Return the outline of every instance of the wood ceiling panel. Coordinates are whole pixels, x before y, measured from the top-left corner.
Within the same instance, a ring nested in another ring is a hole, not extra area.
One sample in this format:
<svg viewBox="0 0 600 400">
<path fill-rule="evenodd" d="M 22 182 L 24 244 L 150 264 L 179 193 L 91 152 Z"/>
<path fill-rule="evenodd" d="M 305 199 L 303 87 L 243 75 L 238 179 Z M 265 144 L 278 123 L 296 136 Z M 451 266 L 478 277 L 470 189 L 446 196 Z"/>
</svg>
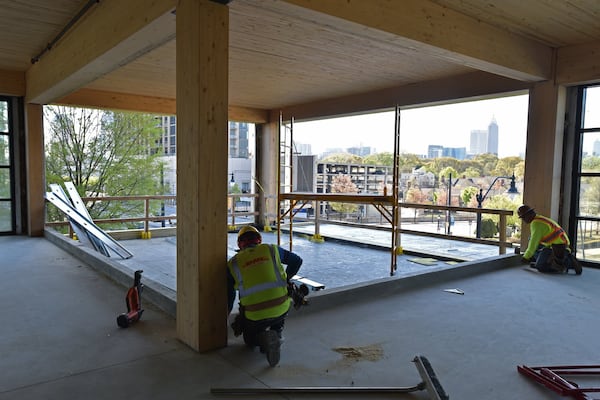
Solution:
<svg viewBox="0 0 600 400">
<path fill-rule="evenodd" d="M 558 47 L 595 41 L 600 39 L 600 0 L 539 0 L 535 1 L 527 0 L 430 0 L 433 2 L 478 19 L 482 21 L 528 38 L 533 39 L 553 47 Z"/>
<path fill-rule="evenodd" d="M 0 13 L 2 20 L 2 29 L 0 29 L 0 69 L 19 71 L 24 71 L 31 66 L 31 58 L 37 56 L 44 48 L 67 24 L 84 6 L 87 0 L 0 0 Z"/>
<path fill-rule="evenodd" d="M 368 91 L 419 81 L 435 79 L 465 72 L 467 68 L 425 57 L 407 48 L 396 46 L 387 34 L 381 33 L 381 37 L 374 40 L 371 36 L 362 36 L 337 30 L 316 20 L 297 18 L 268 8 L 269 2 L 251 1 L 236 1 L 230 4 L 230 104 L 253 108 L 268 109 Z M 139 93 L 149 96 L 175 96 L 175 46 L 174 41 L 143 56 L 131 63 L 89 85 L 90 89 L 116 91 L 124 93 Z"/>
</svg>

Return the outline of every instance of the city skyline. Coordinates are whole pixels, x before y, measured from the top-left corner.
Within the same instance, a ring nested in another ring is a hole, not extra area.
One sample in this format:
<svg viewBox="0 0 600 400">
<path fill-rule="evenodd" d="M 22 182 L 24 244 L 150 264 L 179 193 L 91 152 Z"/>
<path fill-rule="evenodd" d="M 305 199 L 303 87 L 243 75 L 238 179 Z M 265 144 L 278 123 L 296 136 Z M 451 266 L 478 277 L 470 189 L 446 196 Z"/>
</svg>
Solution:
<svg viewBox="0 0 600 400">
<path fill-rule="evenodd" d="M 435 145 L 451 148 L 465 147 L 469 149 L 471 132 L 475 130 L 487 130 L 490 123 L 495 120 L 499 128 L 498 156 L 501 158 L 511 156 L 524 156 L 527 126 L 528 94 L 491 99 L 401 110 L 400 119 L 400 152 L 428 155 L 428 146 Z M 376 152 L 392 152 L 394 147 L 394 111 L 387 111 L 371 114 L 305 122 L 294 123 L 294 140 L 299 143 L 310 144 L 314 154 L 326 153 L 329 148 L 344 148 L 366 146 L 374 148 Z"/>
</svg>

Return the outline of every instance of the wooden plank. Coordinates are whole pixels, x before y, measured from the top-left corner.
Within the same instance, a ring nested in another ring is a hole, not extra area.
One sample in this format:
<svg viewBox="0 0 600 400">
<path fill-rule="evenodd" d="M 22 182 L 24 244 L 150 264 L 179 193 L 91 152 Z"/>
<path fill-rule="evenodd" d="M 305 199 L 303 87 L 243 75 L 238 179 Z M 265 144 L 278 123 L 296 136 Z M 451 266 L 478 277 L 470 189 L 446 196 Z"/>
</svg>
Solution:
<svg viewBox="0 0 600 400">
<path fill-rule="evenodd" d="M 150 2 L 143 0 L 103 0 L 70 30 L 58 43 L 27 71 L 27 102 L 47 104 L 79 88 L 174 38 L 175 32 L 175 16 L 172 12 L 177 4 L 176 0 L 157 0 Z"/>
<path fill-rule="evenodd" d="M 228 83 L 228 7 L 209 0 L 179 0 L 177 18 L 177 136 L 178 147 L 177 162 L 177 187 L 182 188 L 177 195 L 178 216 L 177 239 L 177 334 L 182 341 L 198 351 L 205 351 L 225 346 L 227 342 L 227 301 L 225 276 L 227 256 L 227 226 L 223 222 L 227 220 L 227 171 L 228 137 L 223 133 L 227 131 Z"/>
<path fill-rule="evenodd" d="M 391 34 L 389 39 L 400 45 L 413 49 L 417 52 L 422 51 L 434 56 L 477 69 L 519 80 L 538 81 L 550 79 L 552 71 L 552 48 L 523 36 L 519 36 L 427 0 L 411 0 L 395 1 L 375 0 L 350 2 L 346 0 L 315 1 L 309 0 L 283 0 L 305 9 L 329 15 L 338 28 L 359 32 L 364 36 L 369 35 L 371 31 L 382 31 Z M 299 8 L 299 16 L 304 12 Z"/>
</svg>

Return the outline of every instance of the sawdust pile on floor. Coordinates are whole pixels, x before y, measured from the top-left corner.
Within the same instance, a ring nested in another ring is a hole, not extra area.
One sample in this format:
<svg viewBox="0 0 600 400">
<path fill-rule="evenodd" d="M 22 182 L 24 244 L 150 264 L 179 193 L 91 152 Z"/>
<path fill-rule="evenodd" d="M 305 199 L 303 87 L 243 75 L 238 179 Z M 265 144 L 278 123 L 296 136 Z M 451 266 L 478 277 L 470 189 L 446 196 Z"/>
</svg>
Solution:
<svg viewBox="0 0 600 400">
<path fill-rule="evenodd" d="M 332 350 L 339 353 L 344 357 L 344 361 L 357 362 L 363 360 L 374 362 L 380 360 L 383 356 L 383 350 L 380 344 L 371 345 L 362 347 L 343 347 L 333 348 Z"/>
</svg>

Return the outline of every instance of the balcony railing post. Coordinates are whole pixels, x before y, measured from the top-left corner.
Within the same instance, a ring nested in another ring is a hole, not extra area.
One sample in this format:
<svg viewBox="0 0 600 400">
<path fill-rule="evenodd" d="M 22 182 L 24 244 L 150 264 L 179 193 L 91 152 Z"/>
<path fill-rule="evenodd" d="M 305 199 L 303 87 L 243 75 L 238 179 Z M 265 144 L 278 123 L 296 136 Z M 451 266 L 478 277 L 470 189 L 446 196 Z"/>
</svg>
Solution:
<svg viewBox="0 0 600 400">
<path fill-rule="evenodd" d="M 150 209 L 149 202 L 149 198 L 145 198 L 145 212 L 144 231 L 145 233 L 149 232 L 149 219 Z"/>
<path fill-rule="evenodd" d="M 499 218 L 499 231 L 500 229 L 499 236 L 499 243 L 500 241 L 499 250 L 499 254 L 501 255 L 506 254 L 506 250 L 505 246 L 506 240 L 506 235 L 507 219 L 506 215 L 500 213 Z"/>
</svg>

